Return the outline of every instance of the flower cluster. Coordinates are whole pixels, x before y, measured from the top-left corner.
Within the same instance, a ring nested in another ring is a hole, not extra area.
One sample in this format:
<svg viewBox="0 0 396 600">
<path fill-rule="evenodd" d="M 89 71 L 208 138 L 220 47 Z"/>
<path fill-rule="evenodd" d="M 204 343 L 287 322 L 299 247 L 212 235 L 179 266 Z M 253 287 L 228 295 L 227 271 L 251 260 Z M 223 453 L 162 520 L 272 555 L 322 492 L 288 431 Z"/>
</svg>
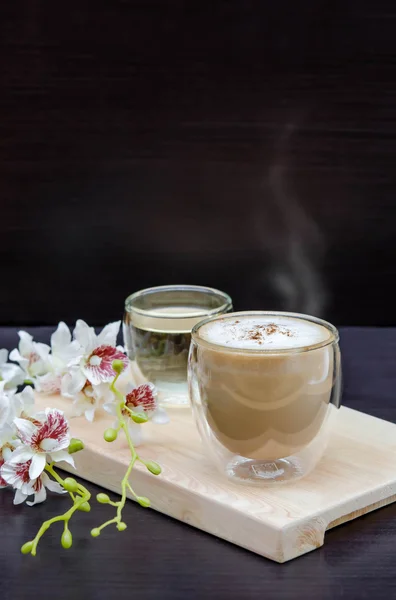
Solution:
<svg viewBox="0 0 396 600">
<path fill-rule="evenodd" d="M 39 392 L 45 394 L 59 394 L 73 402 L 75 416 L 83 415 L 91 423 L 94 419 L 96 410 L 101 406 L 112 415 L 116 416 L 116 398 L 110 386 L 116 375 L 113 366 L 113 361 L 119 361 L 124 371 L 130 363 L 121 346 L 117 346 L 117 338 L 120 327 L 120 321 L 108 324 L 97 336 L 93 327 L 89 327 L 84 321 L 78 320 L 72 334 L 65 323 L 60 322 L 56 330 L 52 335 L 50 345 L 35 342 L 30 334 L 23 331 L 19 332 L 20 341 L 19 346 L 10 353 L 9 358 L 19 364 L 7 363 L 7 350 L 0 350 L 0 374 L 9 390 L 24 382 L 28 382 Z M 130 387 L 126 400 L 124 415 L 127 419 L 131 438 L 136 446 L 141 442 L 140 423 L 150 420 L 156 423 L 168 423 L 166 411 L 158 406 L 154 385 L 149 383 L 141 385 L 136 388 Z M 144 414 L 144 421 L 133 419 L 134 414 Z"/>
<path fill-rule="evenodd" d="M 13 366 L 18 372 L 10 371 L 9 376 L 24 381 L 31 382 L 37 391 L 46 394 L 59 394 L 73 401 L 76 415 L 85 415 L 88 421 L 93 421 L 96 410 L 101 402 L 109 402 L 113 399 L 109 387 L 116 374 L 112 367 L 113 360 L 121 360 L 124 366 L 128 366 L 128 360 L 121 347 L 115 345 L 121 322 L 109 323 L 98 336 L 83 320 L 78 320 L 72 335 L 66 324 L 61 322 L 51 337 L 51 346 L 34 341 L 31 335 L 23 331 L 19 332 L 20 341 L 18 349 L 12 351 L 9 358 L 19 364 Z"/>
<path fill-rule="evenodd" d="M 64 514 L 46 521 L 37 533 L 36 537 L 22 546 L 22 552 L 35 555 L 40 538 L 52 523 L 58 521 L 64 521 L 64 529 L 61 539 L 62 547 L 69 548 L 72 543 L 72 536 L 69 527 L 69 521 L 76 510 L 86 511 L 90 509 L 89 502 L 91 494 L 73 478 L 62 479 L 54 468 L 54 464 L 63 461 L 74 467 L 74 461 L 71 454 L 84 448 L 82 442 L 71 438 L 68 421 L 62 411 L 50 407 L 39 413 L 35 409 L 33 388 L 29 384 L 19 393 L 15 387 L 23 382 L 26 376 L 25 367 L 29 368 L 32 378 L 34 369 L 31 365 L 41 362 L 40 356 L 36 361 L 33 357 L 22 367 L 7 364 L 7 354 L 2 350 L 1 355 L 4 359 L 1 365 L 0 398 L 0 488 L 12 487 L 15 492 L 13 504 L 27 503 L 30 507 L 46 500 L 47 490 L 58 493 L 70 493 L 74 505 Z M 29 343 L 33 343 L 31 339 L 25 338 Z"/>
<path fill-rule="evenodd" d="M 141 441 L 140 425 L 150 420 L 157 423 L 168 423 L 167 413 L 158 405 L 156 389 L 150 382 L 130 389 L 125 397 L 115 386 L 118 378 L 130 362 L 121 347 L 115 345 L 121 322 L 108 324 L 99 335 L 83 321 L 78 320 L 72 336 L 68 327 L 61 321 L 51 338 L 51 346 L 35 342 L 30 334 L 21 330 L 19 346 L 8 355 L 7 350 L 0 350 L 0 488 L 11 487 L 15 490 L 14 503 L 19 505 L 25 501 L 31 506 L 44 501 L 48 490 L 59 493 L 69 493 L 72 500 L 72 507 L 63 514 L 44 522 L 34 538 L 22 546 L 22 553 L 35 555 L 39 539 L 54 522 L 63 521 L 65 527 L 60 541 L 65 549 L 73 545 L 68 523 L 75 511 L 89 512 L 91 493 L 73 478 L 62 479 L 54 468 L 54 464 L 63 461 L 74 467 L 72 454 L 84 448 L 82 442 L 71 438 L 69 424 L 63 412 L 55 408 L 48 408 L 42 412 L 36 412 L 34 404 L 34 389 L 44 394 L 57 394 L 70 399 L 74 405 L 77 415 L 84 415 L 89 422 L 94 419 L 95 411 L 100 405 L 116 418 L 115 424 L 104 432 L 104 439 L 108 442 L 114 441 L 120 432 L 124 432 L 131 454 L 131 460 L 121 483 L 121 499 L 113 502 L 106 494 L 98 494 L 97 501 L 117 507 L 116 516 L 91 532 L 93 537 L 97 537 L 103 528 L 113 522 L 121 532 L 127 528 L 121 518 L 128 492 L 143 506 L 150 507 L 150 500 L 136 494 L 128 481 L 134 464 L 139 461 L 154 475 L 160 475 L 161 469 L 158 463 L 141 459 L 135 448 Z M 8 358 L 17 363 L 8 363 Z"/>
<path fill-rule="evenodd" d="M 63 461 L 74 466 L 74 461 L 68 450 L 70 443 L 69 425 L 62 412 L 55 409 L 47 409 L 43 412 L 35 413 L 33 389 L 28 385 L 20 394 L 13 390 L 5 390 L 5 381 L 0 383 L 1 392 L 0 397 L 0 487 L 12 486 L 15 490 L 14 503 L 19 505 L 30 497 L 34 497 L 33 501 L 26 504 L 33 505 L 46 500 L 46 488 L 54 492 L 60 493 L 64 491 L 59 484 L 51 479 L 45 471 L 47 464 Z"/>
</svg>

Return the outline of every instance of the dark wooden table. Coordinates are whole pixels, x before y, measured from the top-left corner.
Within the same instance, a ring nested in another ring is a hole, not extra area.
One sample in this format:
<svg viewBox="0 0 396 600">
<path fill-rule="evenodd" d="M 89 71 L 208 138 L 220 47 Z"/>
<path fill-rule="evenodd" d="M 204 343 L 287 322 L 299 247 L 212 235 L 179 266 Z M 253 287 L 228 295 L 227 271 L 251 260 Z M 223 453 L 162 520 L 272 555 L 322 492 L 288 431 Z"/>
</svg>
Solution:
<svg viewBox="0 0 396 600">
<path fill-rule="evenodd" d="M 396 503 L 326 533 L 325 547 L 288 563 L 279 565 L 172 519 L 129 502 L 124 513 L 128 528 L 124 534 L 110 528 L 96 540 L 89 537 L 89 530 L 108 518 L 108 507 L 94 503 L 90 514 L 79 514 L 73 521 L 74 547 L 68 551 L 61 549 L 59 542 L 60 531 L 54 527 L 44 537 L 37 557 L 22 556 L 19 551 L 21 545 L 34 536 L 42 521 L 63 510 L 69 502 L 66 498 L 52 497 L 44 504 L 35 507 L 13 506 L 11 493 L 3 490 L 0 494 L 0 600 L 16 600 L 32 598 L 66 600 L 79 598 L 101 600 L 132 598 L 157 599 L 234 598 L 243 600 L 252 598 L 273 599 L 311 598 L 317 600 L 337 598 L 357 599 L 396 598 Z M 343 328 L 341 332 L 345 381 L 343 403 L 349 406 L 389 420 L 396 419 L 395 393 L 396 381 L 396 329 L 356 328 Z M 16 329 L 0 328 L 0 347 L 13 347 L 17 340 Z M 49 328 L 35 329 L 39 340 L 48 340 Z M 94 494 L 99 490 L 91 485 Z"/>
</svg>

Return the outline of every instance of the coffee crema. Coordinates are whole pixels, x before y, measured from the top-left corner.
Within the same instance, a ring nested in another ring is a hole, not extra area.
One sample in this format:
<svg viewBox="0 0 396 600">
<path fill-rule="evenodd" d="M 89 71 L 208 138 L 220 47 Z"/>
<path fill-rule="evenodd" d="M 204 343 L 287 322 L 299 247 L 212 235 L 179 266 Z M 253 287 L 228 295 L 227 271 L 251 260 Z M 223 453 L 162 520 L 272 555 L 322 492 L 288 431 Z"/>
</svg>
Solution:
<svg viewBox="0 0 396 600">
<path fill-rule="evenodd" d="M 220 319 L 204 324 L 199 331 L 199 336 L 204 340 L 213 344 L 244 350 L 268 350 L 272 351 L 303 348 L 326 342 L 330 337 L 330 331 L 322 325 L 312 322 L 287 316 L 258 315 L 252 316 L 240 317 L 236 319 Z"/>
</svg>

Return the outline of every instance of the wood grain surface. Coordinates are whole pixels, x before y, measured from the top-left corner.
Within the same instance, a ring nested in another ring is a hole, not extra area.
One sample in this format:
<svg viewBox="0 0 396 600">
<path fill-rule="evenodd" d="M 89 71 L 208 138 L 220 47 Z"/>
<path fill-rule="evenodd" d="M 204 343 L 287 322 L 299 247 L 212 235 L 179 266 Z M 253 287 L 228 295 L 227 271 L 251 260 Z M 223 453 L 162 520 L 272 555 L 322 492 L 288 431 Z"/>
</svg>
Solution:
<svg viewBox="0 0 396 600">
<path fill-rule="evenodd" d="M 170 516 L 278 562 L 284 562 L 320 547 L 324 542 L 326 529 L 360 516 L 394 501 L 396 497 L 396 425 L 342 406 L 339 411 L 334 411 L 329 445 L 321 461 L 310 475 L 292 484 L 267 487 L 238 485 L 221 476 L 205 454 L 189 408 L 170 410 L 170 423 L 162 427 L 149 423 L 143 427 L 144 443 L 139 449 L 142 458 L 155 460 L 162 465 L 162 476 L 154 477 L 141 465 L 136 466 L 132 478 L 136 493 L 151 498 L 153 508 Z M 102 411 L 92 425 L 88 425 L 84 417 L 71 419 L 72 436 L 85 440 L 85 450 L 76 456 L 76 467 L 80 476 L 113 492 L 120 493 L 120 482 L 130 462 L 130 453 L 124 437 L 109 445 L 103 438 L 103 431 L 112 425 L 114 419 Z M 69 401 L 58 396 L 36 395 L 38 409 L 53 406 L 72 414 Z"/>
</svg>

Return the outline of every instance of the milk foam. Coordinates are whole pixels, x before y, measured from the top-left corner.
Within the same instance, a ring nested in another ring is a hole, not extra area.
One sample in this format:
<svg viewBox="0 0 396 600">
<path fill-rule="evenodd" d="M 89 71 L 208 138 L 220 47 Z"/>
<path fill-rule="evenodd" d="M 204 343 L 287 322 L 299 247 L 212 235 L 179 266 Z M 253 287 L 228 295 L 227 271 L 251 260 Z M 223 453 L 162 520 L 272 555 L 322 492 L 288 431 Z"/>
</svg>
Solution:
<svg viewBox="0 0 396 600">
<path fill-rule="evenodd" d="M 202 339 L 214 344 L 240 349 L 283 350 L 301 348 L 326 341 L 331 335 L 327 328 L 319 324 L 293 317 L 278 315 L 260 315 L 248 316 L 237 315 L 231 318 L 225 317 L 221 319 L 208 323 L 199 329 L 199 334 Z"/>
</svg>

